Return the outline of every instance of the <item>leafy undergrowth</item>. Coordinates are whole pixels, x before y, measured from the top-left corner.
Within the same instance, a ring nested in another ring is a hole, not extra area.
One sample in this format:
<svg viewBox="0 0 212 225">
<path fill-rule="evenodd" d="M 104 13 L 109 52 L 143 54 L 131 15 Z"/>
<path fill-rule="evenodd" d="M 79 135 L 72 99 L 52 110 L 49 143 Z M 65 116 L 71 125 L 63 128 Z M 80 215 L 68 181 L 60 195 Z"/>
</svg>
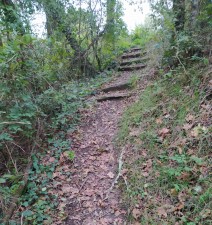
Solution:
<svg viewBox="0 0 212 225">
<path fill-rule="evenodd" d="M 100 74 L 95 78 L 86 79 L 78 81 L 71 81 L 57 90 L 51 87 L 35 99 L 36 105 L 33 103 L 33 109 L 30 108 L 30 98 L 25 98 L 23 103 L 17 102 L 16 108 L 25 110 L 25 118 L 28 117 L 33 124 L 33 118 L 42 122 L 39 127 L 29 126 L 28 128 L 31 133 L 36 133 L 35 128 L 39 133 L 40 139 L 32 135 L 34 139 L 32 149 L 32 157 L 25 151 L 14 158 L 14 163 L 19 170 L 15 170 L 12 166 L 6 165 L 8 170 L 1 170 L 0 186 L 0 224 L 5 224 L 5 217 L 9 219 L 8 215 L 12 213 L 12 209 L 18 195 L 21 186 L 24 185 L 24 180 L 25 176 L 24 171 L 29 159 L 32 163 L 31 169 L 25 172 L 29 175 L 27 185 L 23 191 L 24 192 L 21 198 L 18 202 L 19 206 L 14 214 L 13 219 L 9 221 L 9 224 L 23 224 L 50 224 L 52 220 L 51 218 L 58 206 L 57 195 L 48 193 L 53 180 L 53 175 L 57 166 L 61 163 L 62 158 L 65 157 L 71 161 L 74 157 L 74 153 L 70 149 L 71 144 L 67 136 L 68 132 L 73 132 L 80 119 L 79 114 L 79 109 L 89 107 L 89 101 L 85 101 L 89 95 L 93 95 L 96 89 L 103 83 L 111 79 L 111 72 Z M 14 132 L 11 134 L 11 126 L 2 123 L 4 134 L 15 137 Z M 23 113 L 16 110 L 16 119 L 22 121 Z M 20 123 L 15 125 L 19 128 L 19 135 L 22 130 L 24 125 Z M 12 138 L 4 140 L 13 142 Z M 69 171 L 63 171 L 65 174 Z M 20 107 L 24 105 L 26 107 Z"/>
<path fill-rule="evenodd" d="M 210 174 L 211 130 L 210 118 L 211 114 L 211 93 L 210 93 L 212 82 L 210 78 L 212 73 L 212 67 L 205 69 L 197 65 L 184 72 L 180 69 L 167 73 L 163 78 L 156 81 L 145 89 L 138 101 L 128 108 L 123 117 L 119 134 L 119 143 L 129 144 L 133 147 L 126 157 L 124 165 L 123 184 L 124 196 L 126 201 L 130 208 L 129 220 L 134 224 L 187 224 L 191 225 L 198 224 L 211 224 L 211 198 L 212 190 Z"/>
</svg>

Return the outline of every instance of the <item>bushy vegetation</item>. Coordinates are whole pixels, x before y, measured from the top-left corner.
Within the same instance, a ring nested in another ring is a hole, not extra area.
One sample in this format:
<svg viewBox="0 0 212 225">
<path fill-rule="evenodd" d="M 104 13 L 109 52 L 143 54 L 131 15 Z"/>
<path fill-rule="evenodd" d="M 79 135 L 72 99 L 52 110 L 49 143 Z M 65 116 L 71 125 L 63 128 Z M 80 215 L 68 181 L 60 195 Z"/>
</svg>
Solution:
<svg viewBox="0 0 212 225">
<path fill-rule="evenodd" d="M 150 20 L 148 25 L 148 21 L 143 25 L 137 25 L 133 31 L 132 31 L 131 35 L 131 39 L 132 45 L 137 46 L 145 47 L 147 43 L 148 43 L 154 39 L 155 37 L 154 27 L 151 24 L 151 20 Z"/>
<path fill-rule="evenodd" d="M 160 223 L 167 224 L 173 223 L 188 224 L 210 224 L 211 190 L 209 169 L 210 163 L 211 133 L 209 105 L 207 98 L 208 93 L 205 93 L 211 72 L 204 69 L 199 65 L 187 71 L 191 76 L 188 83 L 184 80 L 186 76 L 182 70 L 178 70 L 172 73 L 172 78 L 169 73 L 152 84 L 141 94 L 140 100 L 131 106 L 125 113 L 121 125 L 119 137 L 119 141 L 130 144 L 132 147 L 125 164 L 127 185 L 125 194 L 126 202 L 132 208 L 132 218 L 136 219 L 142 224 L 156 224 Z M 202 82 L 205 77 L 204 83 Z"/>
<path fill-rule="evenodd" d="M 68 151 L 69 158 L 73 160 L 74 156 L 70 149 L 70 141 L 67 141 L 67 134 L 74 129 L 79 120 L 79 109 L 87 106 L 84 102 L 85 97 L 91 94 L 93 90 L 110 78 L 111 72 L 102 72 L 105 68 L 116 69 L 112 63 L 118 54 L 127 48 L 128 44 L 119 44 L 118 39 L 123 41 L 128 38 L 126 27 L 120 17 L 122 13 L 120 5 L 114 5 L 114 11 L 112 18 L 115 26 L 112 32 L 108 29 L 109 24 L 102 24 L 102 20 L 107 17 L 106 8 L 110 1 L 100 8 L 94 10 L 92 5 L 87 5 L 86 9 L 81 7 L 78 3 L 63 1 L 0 1 L 0 12 L 2 16 L 0 20 L 0 97 L 0 177 L 0 224 L 6 224 L 10 220 L 16 205 L 20 205 L 22 212 L 13 217 L 18 220 L 22 217 L 26 217 L 30 224 L 43 224 L 43 221 L 51 221 L 50 212 L 57 206 L 52 201 L 54 197 L 47 193 L 46 188 L 51 181 L 53 173 L 61 154 Z M 41 38 L 36 37 L 30 24 L 31 16 L 38 11 L 43 12 L 46 17 L 46 34 Z M 43 165 L 42 160 L 47 155 L 57 160 L 49 166 Z M 10 224 L 16 224 L 14 219 Z M 108 36 L 115 37 L 108 40 Z M 22 198 L 19 197 L 24 194 Z"/>
<path fill-rule="evenodd" d="M 152 29 L 145 32 L 143 26 L 137 27 L 132 35 L 133 40 L 142 46 L 144 42 L 149 60 L 149 66 L 156 68 L 157 74 L 149 85 L 140 95 L 139 100 L 130 106 L 126 111 L 120 124 L 120 129 L 118 137 L 118 143 L 131 149 L 126 155 L 123 171 L 123 180 L 122 187 L 124 191 L 124 198 L 130 209 L 129 218 L 130 222 L 137 224 L 211 224 L 211 182 L 210 171 L 211 127 L 210 117 L 211 101 L 211 29 L 212 22 L 211 11 L 212 4 L 208 1 L 196 1 L 197 4 L 186 1 L 162 1 L 152 1 Z"/>
</svg>

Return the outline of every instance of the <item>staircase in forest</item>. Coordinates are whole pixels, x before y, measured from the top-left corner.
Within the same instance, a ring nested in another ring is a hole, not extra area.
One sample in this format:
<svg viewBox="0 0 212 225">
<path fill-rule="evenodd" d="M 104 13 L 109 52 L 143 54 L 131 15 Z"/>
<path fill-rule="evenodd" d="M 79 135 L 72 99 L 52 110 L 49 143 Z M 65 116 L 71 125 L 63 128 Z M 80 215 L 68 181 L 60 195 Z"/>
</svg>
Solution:
<svg viewBox="0 0 212 225">
<path fill-rule="evenodd" d="M 120 65 L 118 69 L 120 71 L 132 71 L 141 69 L 146 67 L 147 66 L 143 63 L 146 61 L 146 52 L 143 52 L 141 48 L 132 48 L 121 56 L 121 61 Z"/>
<path fill-rule="evenodd" d="M 137 47 L 136 48 L 132 48 L 123 54 L 120 58 L 120 64 L 118 68 L 118 71 L 123 72 L 118 77 L 111 82 L 105 86 L 103 86 L 101 90 L 100 90 L 102 94 L 101 94 L 95 99 L 98 101 L 114 100 L 128 97 L 132 94 L 130 89 L 132 88 L 131 80 L 134 75 L 133 71 L 137 71 L 137 74 L 143 75 L 141 71 L 139 74 L 139 70 L 145 69 L 146 65 L 147 64 L 145 64 L 148 59 L 145 52 L 141 49 L 141 48 Z"/>
</svg>

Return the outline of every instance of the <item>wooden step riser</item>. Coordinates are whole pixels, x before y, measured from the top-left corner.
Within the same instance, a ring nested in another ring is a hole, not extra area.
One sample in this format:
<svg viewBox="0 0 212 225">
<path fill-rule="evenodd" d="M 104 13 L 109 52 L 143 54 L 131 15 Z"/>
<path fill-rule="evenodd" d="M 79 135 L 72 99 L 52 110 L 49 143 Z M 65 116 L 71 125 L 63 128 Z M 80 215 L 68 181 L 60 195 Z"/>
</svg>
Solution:
<svg viewBox="0 0 212 225">
<path fill-rule="evenodd" d="M 143 68 L 119 68 L 118 71 L 122 72 L 126 72 L 139 70 Z"/>
<path fill-rule="evenodd" d="M 123 54 L 122 59 L 126 59 L 135 58 L 141 57 L 141 53 L 140 52 L 132 55 L 124 55 Z"/>
<path fill-rule="evenodd" d="M 146 55 L 146 52 L 139 52 L 135 53 L 131 54 L 133 53 L 130 54 L 126 54 L 122 55 L 122 57 L 120 58 L 125 59 L 130 59 L 137 58 L 141 58 L 141 57 Z"/>
<path fill-rule="evenodd" d="M 135 53 L 139 51 L 139 52 L 143 50 L 140 48 L 136 48 L 135 49 L 131 49 L 131 50 L 127 52 L 129 53 L 133 53 L 134 52 Z"/>
<path fill-rule="evenodd" d="M 142 60 L 140 59 L 136 60 L 124 62 L 121 62 L 120 66 L 125 66 L 139 63 L 142 63 Z"/>
<path fill-rule="evenodd" d="M 124 84 L 120 84 L 113 86 L 107 87 L 102 89 L 101 91 L 104 92 L 116 91 L 125 90 L 129 88 L 130 88 L 130 87 L 129 83 L 122 83 Z"/>
<path fill-rule="evenodd" d="M 124 95 L 114 96 L 102 96 L 96 99 L 99 103 L 100 102 L 110 100 L 118 100 L 129 97 L 131 96 L 128 94 L 122 94 Z"/>
<path fill-rule="evenodd" d="M 130 59 L 125 59 L 120 62 L 120 66 L 132 65 L 133 64 L 144 63 L 148 61 L 149 59 L 149 57 L 145 56 L 142 57 Z"/>
<path fill-rule="evenodd" d="M 140 51 L 144 50 L 141 48 L 132 48 L 132 49 L 124 51 L 124 53 L 130 53 Z"/>
<path fill-rule="evenodd" d="M 133 66 L 125 67 L 120 67 L 119 66 L 118 71 L 133 71 L 142 69 L 146 67 L 146 65 L 141 65 L 143 66 L 137 66 L 131 67 Z"/>
</svg>

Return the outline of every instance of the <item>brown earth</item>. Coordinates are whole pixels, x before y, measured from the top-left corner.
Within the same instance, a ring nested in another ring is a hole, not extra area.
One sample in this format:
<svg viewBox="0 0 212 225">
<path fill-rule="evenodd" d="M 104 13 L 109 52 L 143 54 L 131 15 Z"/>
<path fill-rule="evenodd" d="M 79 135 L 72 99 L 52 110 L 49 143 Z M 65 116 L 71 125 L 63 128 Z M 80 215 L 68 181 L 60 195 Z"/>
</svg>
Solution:
<svg viewBox="0 0 212 225">
<path fill-rule="evenodd" d="M 82 225 L 122 225 L 127 224 L 127 216 L 129 212 L 121 198 L 121 192 L 118 185 L 118 179 L 122 177 L 123 172 L 121 166 L 123 154 L 127 149 L 119 149 L 115 146 L 114 141 L 117 134 L 119 121 L 125 108 L 135 101 L 138 96 L 135 92 L 139 92 L 147 86 L 148 80 L 146 74 L 148 74 L 146 70 L 136 71 L 141 78 L 137 90 L 133 90 L 133 95 L 131 95 L 129 87 L 126 86 L 125 91 L 122 90 L 122 95 L 125 94 L 127 98 L 113 98 L 108 100 L 97 102 L 89 109 L 81 110 L 82 120 L 81 124 L 75 132 L 69 135 L 72 140 L 72 149 L 76 154 L 72 163 L 64 153 L 60 159 L 60 167 L 54 172 L 54 178 L 56 182 L 55 186 L 60 204 L 58 208 L 59 216 L 55 214 L 55 220 L 53 224 Z M 124 72 L 117 78 L 105 86 L 113 86 L 121 81 L 125 81 L 129 80 L 133 73 Z M 120 95 L 119 90 L 114 90 L 106 94 Z M 102 97 L 102 92 L 89 100 L 93 100 Z M 55 193 L 55 189 L 51 192 Z"/>
</svg>

